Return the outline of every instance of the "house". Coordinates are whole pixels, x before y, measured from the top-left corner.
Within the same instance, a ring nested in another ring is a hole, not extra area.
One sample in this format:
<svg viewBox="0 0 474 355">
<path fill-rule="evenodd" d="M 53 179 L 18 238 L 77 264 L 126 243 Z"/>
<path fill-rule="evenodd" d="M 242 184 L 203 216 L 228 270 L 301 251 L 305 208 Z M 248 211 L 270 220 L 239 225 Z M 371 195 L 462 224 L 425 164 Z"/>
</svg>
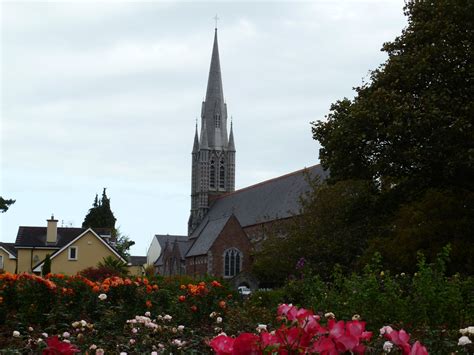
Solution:
<svg viewBox="0 0 474 355">
<path fill-rule="evenodd" d="M 112 244 L 110 229 L 102 228 L 83 228 L 57 227 L 57 220 L 52 216 L 47 222 L 47 227 L 38 227 L 20 226 L 15 243 L 2 243 L 0 249 L 4 254 L 6 250 L 10 252 L 9 259 L 15 261 L 15 268 L 10 261 L 5 271 L 16 272 L 41 273 L 46 256 L 50 256 L 52 273 L 62 273 L 68 275 L 72 275 L 88 267 L 94 267 L 107 256 L 119 259 L 125 263 L 127 262 L 116 250 Z"/>
<path fill-rule="evenodd" d="M 17 261 L 16 251 L 14 247 L 14 243 L 10 243 L 0 242 L 0 270 L 7 271 L 5 272 L 16 273 Z"/>
<path fill-rule="evenodd" d="M 145 256 L 130 256 L 129 255 L 127 264 L 128 270 L 130 275 L 137 276 L 143 276 L 145 273 L 145 267 L 147 263 L 147 257 Z"/>
<path fill-rule="evenodd" d="M 289 220 L 300 213 L 300 197 L 312 190 L 310 179 L 318 178 L 321 180 L 326 178 L 327 172 L 317 165 L 266 181 L 235 191 L 236 151 L 232 121 L 227 135 L 227 104 L 224 98 L 217 37 L 217 29 L 215 29 L 212 53 L 205 100 L 202 103 L 200 133 L 196 123 L 192 153 L 191 190 L 191 206 L 187 236 L 156 235 L 152 243 L 156 245 L 150 256 L 155 257 L 159 249 L 159 255 L 154 264 L 157 272 L 164 275 L 209 275 L 231 279 L 235 279 L 249 272 L 252 264 L 252 252 L 269 233 L 285 233 L 285 227 Z"/>
</svg>

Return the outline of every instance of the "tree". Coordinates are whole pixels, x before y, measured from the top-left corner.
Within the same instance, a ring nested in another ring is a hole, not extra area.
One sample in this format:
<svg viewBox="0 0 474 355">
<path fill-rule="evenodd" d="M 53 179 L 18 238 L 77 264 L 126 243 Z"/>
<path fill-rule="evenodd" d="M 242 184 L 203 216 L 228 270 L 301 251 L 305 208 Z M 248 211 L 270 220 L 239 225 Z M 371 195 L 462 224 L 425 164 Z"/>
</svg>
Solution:
<svg viewBox="0 0 474 355">
<path fill-rule="evenodd" d="M 474 273 L 473 265 L 467 261 L 474 251 L 473 244 L 468 242 L 472 236 L 474 208 L 472 197 L 474 193 L 474 125 L 472 120 L 474 109 L 474 68 L 472 59 L 474 31 L 472 16 L 474 12 L 474 2 L 466 0 L 447 0 L 429 1 L 411 0 L 406 2 L 405 13 L 408 17 L 408 25 L 394 41 L 384 44 L 383 49 L 388 55 L 387 61 L 371 73 L 369 82 L 356 89 L 356 96 L 353 100 L 343 99 L 332 105 L 326 121 L 313 122 L 313 137 L 321 143 L 320 156 L 322 165 L 332 173 L 327 183 L 336 186 L 341 182 L 365 181 L 376 188 L 376 209 L 367 229 L 371 253 L 379 249 L 385 258 L 392 262 L 392 266 L 401 270 L 413 268 L 417 250 L 422 250 L 428 255 L 436 255 L 446 243 L 453 245 L 452 260 L 456 260 L 459 271 Z M 351 228 L 351 223 L 340 220 L 336 229 Z M 321 208 L 332 207 L 322 202 Z"/>
<path fill-rule="evenodd" d="M 474 70 L 472 58 L 474 33 L 472 15 L 474 11 L 474 2 L 466 0 L 451 0 L 423 1 L 411 0 L 406 3 L 405 13 L 408 17 L 408 27 L 392 42 L 384 44 L 383 49 L 389 56 L 388 60 L 371 74 L 371 81 L 356 89 L 357 95 L 354 100 L 343 99 L 332 105 L 327 121 L 313 122 L 313 136 L 321 143 L 320 158 L 323 166 L 330 169 L 332 181 L 351 179 L 370 179 L 387 188 L 407 188 L 411 190 L 436 186 L 457 186 L 472 189 L 474 185 L 474 128 L 472 117 L 474 110 Z"/>
<path fill-rule="evenodd" d="M 45 258 L 44 263 L 42 269 L 42 275 L 45 276 L 51 272 L 51 261 L 50 254 L 47 254 Z"/>
<path fill-rule="evenodd" d="M 107 269 L 112 270 L 118 274 L 122 276 L 124 276 L 128 275 L 129 271 L 126 263 L 122 261 L 111 256 L 106 256 L 102 261 L 98 263 L 97 268 L 102 269 Z"/>
<path fill-rule="evenodd" d="M 131 240 L 128 236 L 124 235 L 123 236 L 118 228 L 116 231 L 116 241 L 115 248 L 124 259 L 128 259 L 130 255 L 129 248 L 130 250 L 131 246 L 135 245 L 135 242 Z"/>
<path fill-rule="evenodd" d="M 0 211 L 1 213 L 5 213 L 11 205 L 15 203 L 15 200 L 9 199 L 5 200 L 4 198 L 0 197 Z"/>
<path fill-rule="evenodd" d="M 86 216 L 82 225 L 83 228 L 111 228 L 115 235 L 115 224 L 116 220 L 110 206 L 110 200 L 106 194 L 106 188 L 103 189 L 102 197 L 100 201 L 98 199 L 98 195 L 96 194 L 92 207 Z"/>
</svg>

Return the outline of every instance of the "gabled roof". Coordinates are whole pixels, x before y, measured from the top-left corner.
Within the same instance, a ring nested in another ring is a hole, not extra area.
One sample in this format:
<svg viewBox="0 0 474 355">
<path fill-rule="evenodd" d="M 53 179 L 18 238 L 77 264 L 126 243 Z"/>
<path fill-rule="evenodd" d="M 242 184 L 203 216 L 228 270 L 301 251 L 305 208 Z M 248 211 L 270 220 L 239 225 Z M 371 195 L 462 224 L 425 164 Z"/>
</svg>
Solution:
<svg viewBox="0 0 474 355">
<path fill-rule="evenodd" d="M 328 172 L 324 170 L 320 165 L 315 165 L 298 171 L 256 184 L 216 198 L 212 204 L 204 220 L 191 234 L 190 238 L 195 238 L 200 234 L 207 220 L 214 220 L 234 214 L 243 228 L 257 224 L 290 217 L 300 213 L 300 200 L 301 196 L 310 191 L 311 187 L 307 179 L 318 176 L 323 180 L 328 176 Z"/>
<path fill-rule="evenodd" d="M 46 240 L 47 227 L 40 227 L 20 226 L 18 232 L 15 244 L 15 247 L 49 247 L 53 249 L 57 249 L 62 247 L 67 244 L 78 236 L 84 233 L 88 229 L 84 228 L 62 227 L 57 227 L 57 242 L 53 244 L 47 243 Z M 110 235 L 110 228 L 93 228 L 94 232 L 98 235 Z"/>
<path fill-rule="evenodd" d="M 213 244 L 227 223 L 231 216 L 228 216 L 212 220 L 208 219 L 204 221 L 204 226 L 201 230 L 194 243 L 190 249 L 186 256 L 188 257 L 206 254 Z"/>
<path fill-rule="evenodd" d="M 180 255 L 181 260 L 184 260 L 187 252 L 189 248 L 192 243 L 187 236 L 173 235 L 155 235 L 160 244 L 161 250 L 160 254 L 158 258 L 155 262 L 154 265 L 158 266 L 163 265 L 164 252 L 166 248 L 172 248 L 176 244 L 178 248 Z"/>
<path fill-rule="evenodd" d="M 88 228 L 89 229 L 84 229 L 83 233 L 80 234 L 66 244 L 61 247 L 61 249 L 57 250 L 51 254 L 50 259 L 52 260 L 64 251 L 71 245 L 89 232 L 90 232 L 112 252 L 116 256 L 123 262 L 126 263 L 127 261 L 119 254 L 117 250 L 104 240 L 94 229 Z M 44 260 L 39 263 L 33 267 L 33 272 L 40 272 L 41 268 L 44 263 Z"/>
<path fill-rule="evenodd" d="M 14 243 L 12 243 L 0 242 L 0 249 L 4 250 L 9 256 L 10 259 L 16 259 L 17 255 L 16 251 L 14 247 Z"/>
</svg>

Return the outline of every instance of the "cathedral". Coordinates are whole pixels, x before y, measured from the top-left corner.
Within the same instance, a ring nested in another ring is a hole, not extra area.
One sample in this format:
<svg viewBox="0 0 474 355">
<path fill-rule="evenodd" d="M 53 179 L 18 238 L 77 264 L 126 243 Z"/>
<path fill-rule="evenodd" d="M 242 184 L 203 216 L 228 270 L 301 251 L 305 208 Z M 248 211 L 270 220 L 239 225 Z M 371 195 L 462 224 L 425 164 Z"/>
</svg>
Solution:
<svg viewBox="0 0 474 355">
<path fill-rule="evenodd" d="M 328 175 L 319 164 L 235 191 L 236 153 L 232 123 L 228 132 L 228 122 L 227 105 L 224 99 L 217 35 L 217 29 L 215 29 L 209 74 L 205 99 L 202 103 L 200 129 L 196 126 L 192 151 L 191 188 L 191 205 L 187 235 L 155 235 L 150 248 L 155 247 L 158 252 L 153 258 L 156 271 L 163 275 L 209 275 L 237 280 L 251 271 L 252 252 L 268 233 L 283 233 L 286 222 L 300 212 L 300 197 L 311 189 L 307 178 L 319 176 L 322 180 Z"/>
</svg>

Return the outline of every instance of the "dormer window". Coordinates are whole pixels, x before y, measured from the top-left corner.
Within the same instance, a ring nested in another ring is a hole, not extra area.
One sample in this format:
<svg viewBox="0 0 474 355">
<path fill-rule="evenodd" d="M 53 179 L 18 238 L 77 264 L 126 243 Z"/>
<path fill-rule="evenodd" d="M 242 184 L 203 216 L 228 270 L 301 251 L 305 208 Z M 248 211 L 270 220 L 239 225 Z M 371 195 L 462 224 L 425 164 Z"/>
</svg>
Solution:
<svg viewBox="0 0 474 355">
<path fill-rule="evenodd" d="M 221 119 L 220 114 L 216 114 L 215 117 L 215 126 L 216 128 L 220 128 L 221 126 Z"/>
<path fill-rule="evenodd" d="M 70 246 L 68 250 L 68 260 L 77 260 L 78 248 L 77 246 Z"/>
</svg>

